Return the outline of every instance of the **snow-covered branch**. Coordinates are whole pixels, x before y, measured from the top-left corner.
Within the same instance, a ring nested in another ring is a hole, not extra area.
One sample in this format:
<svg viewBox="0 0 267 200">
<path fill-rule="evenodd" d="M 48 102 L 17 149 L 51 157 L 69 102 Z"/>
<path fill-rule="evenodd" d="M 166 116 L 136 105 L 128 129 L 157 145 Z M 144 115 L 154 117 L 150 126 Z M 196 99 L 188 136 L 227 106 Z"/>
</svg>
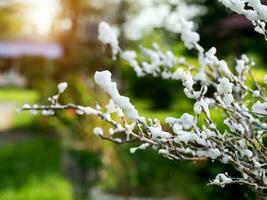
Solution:
<svg viewBox="0 0 267 200">
<path fill-rule="evenodd" d="M 165 29 L 170 32 L 175 33 L 180 32 L 181 27 L 177 20 L 182 16 L 184 19 L 191 20 L 202 15 L 206 12 L 206 8 L 203 6 L 195 4 L 187 4 L 185 0 L 166 0 L 162 1 L 154 0 L 133 0 L 135 1 L 128 0 L 135 9 L 131 12 L 126 16 L 126 22 L 124 23 L 123 30 L 125 33 L 126 37 L 132 40 L 137 40 L 146 35 L 150 33 L 155 28 L 161 28 Z"/>
<path fill-rule="evenodd" d="M 137 110 L 127 97 L 120 95 L 116 83 L 112 81 L 110 71 L 96 72 L 94 77 L 97 84 L 111 97 L 107 105 L 86 106 L 73 104 L 61 105 L 58 99 L 67 87 L 66 83 L 59 84 L 57 94 L 49 98 L 50 105 L 46 106 L 32 105 L 34 106 L 24 105 L 20 110 L 29 110 L 34 113 L 40 110 L 44 115 L 52 115 L 58 110 L 75 109 L 78 115 L 95 115 L 107 122 L 111 126 L 108 131 L 96 126 L 93 132 L 101 138 L 118 143 L 122 143 L 134 141 L 139 141 L 139 145 L 130 149 L 131 153 L 151 147 L 160 154 L 172 160 L 196 160 L 209 159 L 232 165 L 240 173 L 240 177 L 233 178 L 225 172 L 220 174 L 209 184 L 223 186 L 234 183 L 244 184 L 261 193 L 267 193 L 266 163 L 267 159 L 267 149 L 263 143 L 263 138 L 267 136 L 267 125 L 266 121 L 267 109 L 267 99 L 265 87 L 257 82 L 252 74 L 251 69 L 256 63 L 245 55 L 237 59 L 234 67 L 229 67 L 226 61 L 218 58 L 214 47 L 206 51 L 199 43 L 201 37 L 195 32 L 193 23 L 180 15 L 177 22 L 180 28 L 178 32 L 187 49 L 196 51 L 199 65 L 195 66 L 188 64 L 185 58 L 176 56 L 172 51 L 162 52 L 160 48 L 156 43 L 150 50 L 141 46 L 141 51 L 145 61 L 137 58 L 137 52 L 133 50 L 124 50 L 120 48 L 118 40 L 110 25 L 102 21 L 99 26 L 99 40 L 105 45 L 111 45 L 114 59 L 120 58 L 128 62 L 139 77 L 148 75 L 181 81 L 184 87 L 184 92 L 187 97 L 194 100 L 193 115 L 185 113 L 180 116 L 171 116 L 164 119 L 169 128 L 163 130 L 161 123 L 158 119 L 147 119 L 139 115 Z M 223 4 L 237 12 L 246 15 L 248 20 L 266 22 L 266 6 L 261 5 L 258 0 L 234 0 L 220 0 Z M 225 130 L 219 130 L 216 122 L 212 117 L 211 110 L 217 110 L 224 118 Z M 194 89 L 198 85 L 199 90 Z M 211 91 L 215 91 L 210 95 Z"/>
<path fill-rule="evenodd" d="M 235 12 L 244 15 L 248 20 L 252 21 L 256 31 L 261 34 L 262 34 L 267 38 L 266 24 L 267 22 L 267 6 L 262 4 L 260 0 L 217 0 L 220 2 L 225 6 Z"/>
</svg>

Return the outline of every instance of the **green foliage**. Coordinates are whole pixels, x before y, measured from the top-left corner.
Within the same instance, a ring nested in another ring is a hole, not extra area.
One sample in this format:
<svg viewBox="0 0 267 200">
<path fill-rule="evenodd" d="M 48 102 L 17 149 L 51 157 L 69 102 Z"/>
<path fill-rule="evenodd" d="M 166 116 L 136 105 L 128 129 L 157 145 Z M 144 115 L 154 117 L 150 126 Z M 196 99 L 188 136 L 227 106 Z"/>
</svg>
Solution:
<svg viewBox="0 0 267 200">
<path fill-rule="evenodd" d="M 97 153 L 87 151 L 83 151 L 79 150 L 80 151 L 75 150 L 71 149 L 73 150 L 70 150 L 70 155 L 82 169 L 86 170 L 91 169 L 97 169 L 101 166 L 101 162 L 99 158 L 99 154 L 98 156 Z"/>
<path fill-rule="evenodd" d="M 133 102 L 135 106 L 136 106 L 140 113 L 140 115 L 149 118 L 156 118 L 163 122 L 164 122 L 165 118 L 169 116 L 174 116 L 179 117 L 182 113 L 187 112 L 192 112 L 191 107 L 192 109 L 192 102 L 191 102 L 187 100 L 182 96 L 183 97 L 173 99 L 173 101 L 169 109 L 154 110 L 152 104 L 150 100 L 146 99 L 132 99 Z"/>
<path fill-rule="evenodd" d="M 37 138 L 25 142 L 21 142 L 13 144 L 7 144 L 6 146 L 2 146 L 0 150 L 0 175 L 1 179 L 0 184 L 0 199 L 11 200 L 22 200 L 27 199 L 32 200 L 37 199 L 44 200 L 70 200 L 72 195 L 70 185 L 63 177 L 60 172 L 60 145 L 57 140 Z"/>
<path fill-rule="evenodd" d="M 170 108 L 171 104 L 173 104 L 178 95 L 177 91 L 178 87 L 176 82 L 175 81 L 163 80 L 160 78 L 149 77 L 141 78 L 131 77 L 130 80 L 130 90 L 133 96 L 137 98 L 141 98 L 151 100 L 151 109 L 156 110 L 165 109 L 165 110 Z"/>
<path fill-rule="evenodd" d="M 9 4 L 5 6 L 2 5 L 0 11 L 0 27 L 1 31 L 0 33 L 0 37 L 5 38 L 10 38 L 10 36 L 14 36 L 21 32 L 23 28 L 23 19 L 21 16 L 21 9 L 23 9 L 22 5 L 17 2 L 17 3 L 12 2 L 14 3 L 10 4 Z"/>
<path fill-rule="evenodd" d="M 172 197 L 193 200 L 202 200 L 211 199 L 218 200 L 233 199 L 242 200 L 248 197 L 256 199 L 247 187 L 235 185 L 236 186 L 228 186 L 224 189 L 213 186 L 207 186 L 208 180 L 220 172 L 225 170 L 234 175 L 239 175 L 228 165 L 223 166 L 219 163 L 211 163 L 207 161 L 189 162 L 182 162 L 169 160 L 158 155 L 155 151 L 151 150 L 141 151 L 131 155 L 129 151 L 130 146 L 115 146 L 116 152 L 120 157 L 120 167 L 113 169 L 109 169 L 110 174 L 109 178 L 115 177 L 116 181 L 115 185 L 113 180 L 108 180 L 103 183 L 104 187 L 109 191 L 122 195 L 156 197 Z"/>
</svg>

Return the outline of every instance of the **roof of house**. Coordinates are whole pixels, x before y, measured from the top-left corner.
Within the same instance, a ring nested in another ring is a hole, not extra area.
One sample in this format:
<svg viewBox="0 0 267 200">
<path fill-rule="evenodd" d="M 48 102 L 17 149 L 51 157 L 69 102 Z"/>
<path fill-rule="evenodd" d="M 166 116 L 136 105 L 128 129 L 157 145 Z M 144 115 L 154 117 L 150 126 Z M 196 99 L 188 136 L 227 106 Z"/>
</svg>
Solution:
<svg viewBox="0 0 267 200">
<path fill-rule="evenodd" d="M 58 59 L 62 57 L 63 51 L 63 49 L 60 44 L 54 42 L 50 42 L 24 41 L 0 41 L 0 57 L 5 58 L 15 58 L 23 56 L 38 56 L 43 57 L 47 59 Z"/>
</svg>

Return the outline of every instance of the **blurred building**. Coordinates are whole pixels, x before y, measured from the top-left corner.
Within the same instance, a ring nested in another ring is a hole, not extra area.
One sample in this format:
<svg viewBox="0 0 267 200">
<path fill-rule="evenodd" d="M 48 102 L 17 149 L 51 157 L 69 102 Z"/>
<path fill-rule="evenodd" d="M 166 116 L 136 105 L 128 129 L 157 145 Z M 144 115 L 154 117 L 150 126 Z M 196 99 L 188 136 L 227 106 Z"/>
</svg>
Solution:
<svg viewBox="0 0 267 200">
<path fill-rule="evenodd" d="M 51 59 L 60 59 L 63 53 L 63 50 L 60 44 L 55 42 L 51 42 L 33 41 L 0 41 L 0 58 L 15 59 L 19 57 L 26 56 L 38 56 L 43 57 L 50 60 Z"/>
</svg>

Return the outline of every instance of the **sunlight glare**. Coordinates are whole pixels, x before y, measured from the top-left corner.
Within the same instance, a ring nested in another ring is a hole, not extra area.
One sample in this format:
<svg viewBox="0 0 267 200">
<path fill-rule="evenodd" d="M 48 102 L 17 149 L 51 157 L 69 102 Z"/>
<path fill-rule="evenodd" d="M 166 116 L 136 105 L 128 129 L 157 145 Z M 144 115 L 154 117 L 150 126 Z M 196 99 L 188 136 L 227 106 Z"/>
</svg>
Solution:
<svg viewBox="0 0 267 200">
<path fill-rule="evenodd" d="M 55 18 L 58 13 L 59 9 L 59 2 L 56 0 L 21 0 L 21 2 L 26 4 L 27 8 L 26 13 L 26 17 L 28 25 L 30 25 L 33 29 L 32 31 L 36 32 L 39 34 L 44 34 L 42 35 L 49 34 L 49 31 L 50 33 Z"/>
</svg>

